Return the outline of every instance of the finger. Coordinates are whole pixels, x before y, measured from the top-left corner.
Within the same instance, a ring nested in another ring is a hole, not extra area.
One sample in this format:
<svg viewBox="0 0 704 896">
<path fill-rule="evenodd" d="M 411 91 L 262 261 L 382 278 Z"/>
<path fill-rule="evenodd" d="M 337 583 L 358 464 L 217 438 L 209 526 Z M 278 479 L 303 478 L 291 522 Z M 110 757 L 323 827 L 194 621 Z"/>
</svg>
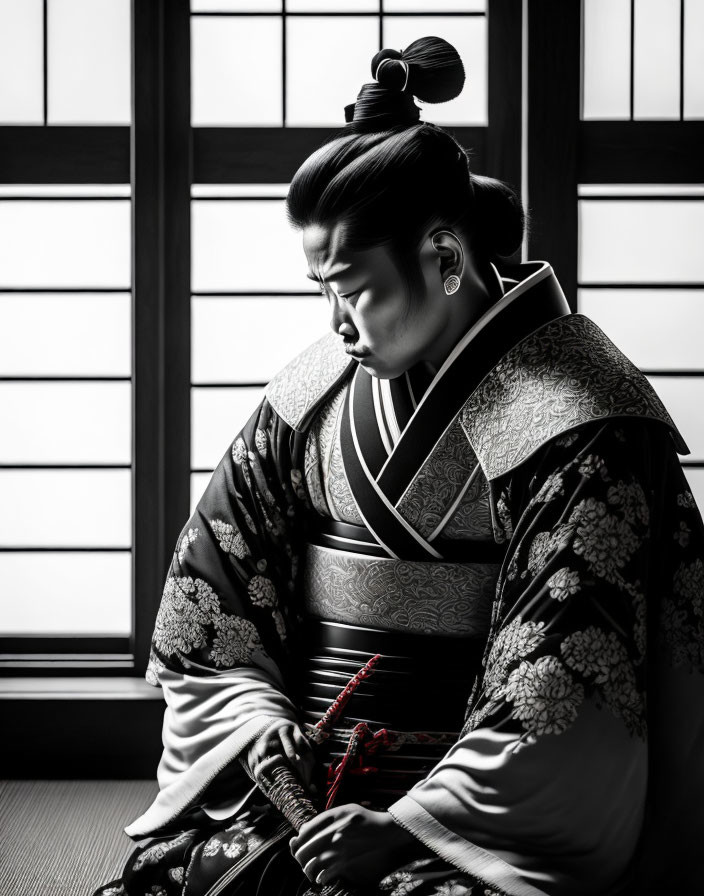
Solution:
<svg viewBox="0 0 704 896">
<path fill-rule="evenodd" d="M 306 752 L 312 751 L 312 745 L 310 740 L 302 730 L 297 725 L 293 730 L 293 739 L 300 754 L 302 755 Z"/>
<path fill-rule="evenodd" d="M 335 856 L 331 853 L 326 851 L 310 860 L 303 869 L 304 873 L 308 876 L 311 881 L 319 885 L 322 885 L 339 877 L 336 869 Z"/>
<path fill-rule="evenodd" d="M 334 852 L 331 848 L 333 836 L 343 821 L 333 821 L 329 824 L 316 830 L 312 829 L 312 822 L 307 822 L 301 829 L 297 838 L 291 844 L 291 852 L 302 867 L 310 861 L 326 852 L 331 854 Z M 307 831 L 303 834 L 303 827 L 308 827 Z"/>
<path fill-rule="evenodd" d="M 282 729 L 279 733 L 280 741 L 284 752 L 291 764 L 295 767 L 301 761 L 301 757 L 288 730 Z"/>
</svg>

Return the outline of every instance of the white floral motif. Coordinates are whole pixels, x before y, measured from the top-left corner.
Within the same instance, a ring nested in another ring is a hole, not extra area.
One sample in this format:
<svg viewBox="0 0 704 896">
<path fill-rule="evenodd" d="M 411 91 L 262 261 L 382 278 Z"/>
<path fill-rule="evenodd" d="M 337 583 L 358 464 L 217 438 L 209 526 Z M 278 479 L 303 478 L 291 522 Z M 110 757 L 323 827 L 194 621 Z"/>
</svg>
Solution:
<svg viewBox="0 0 704 896">
<path fill-rule="evenodd" d="M 587 676 L 593 676 L 596 684 L 602 684 L 608 681 L 613 667 L 623 662 L 628 662 L 628 653 L 615 632 L 606 632 L 594 626 L 590 626 L 583 631 L 577 631 L 568 636 L 562 641 L 561 648 L 562 655 L 566 663 L 573 669 Z"/>
<path fill-rule="evenodd" d="M 155 624 L 153 639 L 156 647 L 165 654 L 172 655 L 178 652 L 186 653 L 196 648 L 206 646 L 206 627 L 212 615 L 219 613 L 219 605 L 217 597 L 210 586 L 199 578 L 169 576 L 166 582 Z"/>
<path fill-rule="evenodd" d="M 248 453 L 245 443 L 241 436 L 235 440 L 232 446 L 232 457 L 234 462 L 239 465 L 242 466 L 247 459 Z"/>
<path fill-rule="evenodd" d="M 204 845 L 202 854 L 207 857 L 212 857 L 218 854 L 223 844 L 218 838 L 212 837 Z"/>
<path fill-rule="evenodd" d="M 405 896 L 421 885 L 422 880 L 417 878 L 415 880 L 412 872 L 405 870 L 394 872 L 381 880 L 378 885 L 379 889 L 385 890 L 389 890 L 389 896 Z"/>
<path fill-rule="evenodd" d="M 158 843 L 145 849 L 137 858 L 133 864 L 133 870 L 137 871 L 146 865 L 151 865 L 156 864 L 165 857 L 170 849 L 175 849 L 187 843 L 189 839 L 189 832 L 184 832 L 172 840 Z"/>
<path fill-rule="evenodd" d="M 521 662 L 520 666 L 510 674 L 506 689 L 506 697 L 514 703 L 514 716 L 524 722 L 524 726 L 529 733 L 539 735 L 551 733 L 558 734 L 563 733 L 576 718 L 578 708 L 584 698 L 584 689 L 569 673 L 555 656 L 544 656 L 537 660 L 535 664 L 525 661 Z"/>
<path fill-rule="evenodd" d="M 199 534 L 199 529 L 197 528 L 189 528 L 187 532 L 183 536 L 180 541 L 178 548 L 178 560 L 180 564 L 183 561 L 187 547 L 195 541 Z"/>
<path fill-rule="evenodd" d="M 445 882 L 436 887 L 433 896 L 471 896 L 471 889 L 459 880 L 451 880 L 446 882 Z"/>
<path fill-rule="evenodd" d="M 635 613 L 634 634 L 634 639 L 635 645 L 641 657 L 645 656 L 646 648 L 646 602 L 643 594 L 637 592 L 634 596 L 634 609 Z"/>
<path fill-rule="evenodd" d="M 484 681 L 484 690 L 488 697 L 493 698 L 500 696 L 500 690 L 505 684 L 506 673 L 511 664 L 529 655 L 544 639 L 544 622 L 534 622 L 530 621 L 523 623 L 519 616 L 499 632 L 487 658 L 487 669 Z"/>
<path fill-rule="evenodd" d="M 675 592 L 681 596 L 687 602 L 691 604 L 696 614 L 700 617 L 704 615 L 704 563 L 701 558 L 698 558 L 690 564 L 681 563 L 674 577 Z"/>
<path fill-rule="evenodd" d="M 568 447 L 572 445 L 579 438 L 579 434 L 575 432 L 568 432 L 568 433 L 559 437 L 555 439 L 555 444 L 562 447 Z"/>
<path fill-rule="evenodd" d="M 550 596 L 559 601 L 563 601 L 568 597 L 579 591 L 579 576 L 578 572 L 570 570 L 566 567 L 560 569 L 547 580 Z"/>
<path fill-rule="evenodd" d="M 677 502 L 678 506 L 688 509 L 694 509 L 696 505 L 693 496 L 691 492 L 686 490 L 681 494 L 677 494 Z"/>
<path fill-rule="evenodd" d="M 101 896 L 125 896 L 124 886 L 121 882 L 118 886 L 113 887 L 109 887 L 102 892 Z"/>
<path fill-rule="evenodd" d="M 608 708 L 618 717 L 623 719 L 631 731 L 642 733 L 643 698 L 639 692 L 632 663 L 625 647 L 621 642 L 615 632 L 606 632 L 595 626 L 590 626 L 583 631 L 575 632 L 564 639 L 561 645 L 562 656 L 569 667 L 592 679 L 601 689 Z"/>
<path fill-rule="evenodd" d="M 271 580 L 258 574 L 251 579 L 248 588 L 249 595 L 253 604 L 260 607 L 273 606 L 277 603 L 277 597 L 275 587 Z"/>
<path fill-rule="evenodd" d="M 569 542 L 570 527 L 564 526 L 558 526 L 553 532 L 539 532 L 535 537 L 530 547 L 527 562 L 528 569 L 534 576 L 544 568 L 551 554 L 566 546 Z"/>
<path fill-rule="evenodd" d="M 164 664 L 156 656 L 152 650 L 150 653 L 147 668 L 145 672 L 145 680 L 151 685 L 160 687 L 159 674 L 165 668 Z"/>
<path fill-rule="evenodd" d="M 145 894 L 145 896 L 168 896 L 167 891 L 160 885 L 156 884 L 151 886 L 148 894 Z"/>
<path fill-rule="evenodd" d="M 573 547 L 575 553 L 584 557 L 590 569 L 598 576 L 616 584 L 620 577 L 620 571 L 630 558 L 639 545 L 639 539 L 627 522 L 610 513 L 606 504 L 594 498 L 587 498 L 579 503 L 573 510 L 569 520 L 576 528 Z"/>
<path fill-rule="evenodd" d="M 282 640 L 286 639 L 287 635 L 284 617 L 280 610 L 273 610 L 272 613 L 277 632 L 277 633 Z"/>
<path fill-rule="evenodd" d="M 645 494 L 640 483 L 619 481 L 614 485 L 610 487 L 607 493 L 608 504 L 616 505 L 621 508 L 625 521 L 631 524 L 640 523 L 647 526 L 649 520 L 649 510 Z"/>
<path fill-rule="evenodd" d="M 560 470 L 549 475 L 534 498 L 535 503 L 548 503 L 553 500 L 556 496 L 564 494 L 564 482 Z"/>
<path fill-rule="evenodd" d="M 217 666 L 232 666 L 242 662 L 247 663 L 251 661 L 252 651 L 262 647 L 258 633 L 253 623 L 241 617 L 220 614 L 214 618 L 214 622 L 217 634 L 210 652 L 210 656 Z"/>
<path fill-rule="evenodd" d="M 184 867 L 176 867 L 168 870 L 168 877 L 173 881 L 179 883 L 183 883 L 184 877 Z"/>
<path fill-rule="evenodd" d="M 679 530 L 673 533 L 673 539 L 678 542 L 679 546 L 683 548 L 688 546 L 690 540 L 691 530 L 685 521 L 680 521 L 679 526 Z"/>
<path fill-rule="evenodd" d="M 255 433 L 255 445 L 259 453 L 262 457 L 266 457 L 268 446 L 268 440 L 266 432 L 258 427 Z"/>
<path fill-rule="evenodd" d="M 215 535 L 222 550 L 235 556 L 241 560 L 249 554 L 249 550 L 240 531 L 231 524 L 220 520 L 209 520 L 212 531 Z"/>
<path fill-rule="evenodd" d="M 580 474 L 586 477 L 592 476 L 599 472 L 603 480 L 608 480 L 608 475 L 604 461 L 598 455 L 590 454 L 582 461 L 578 469 Z"/>
</svg>

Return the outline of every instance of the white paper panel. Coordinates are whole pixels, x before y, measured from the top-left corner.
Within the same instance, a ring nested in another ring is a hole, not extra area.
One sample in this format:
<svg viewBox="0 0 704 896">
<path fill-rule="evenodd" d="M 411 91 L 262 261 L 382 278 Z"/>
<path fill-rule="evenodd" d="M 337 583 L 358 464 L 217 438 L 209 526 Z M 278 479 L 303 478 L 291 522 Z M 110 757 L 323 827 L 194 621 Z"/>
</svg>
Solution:
<svg viewBox="0 0 704 896">
<path fill-rule="evenodd" d="M 211 478 L 212 473 L 192 473 L 190 477 L 190 515 L 194 513 L 197 504 L 204 492 Z"/>
<path fill-rule="evenodd" d="M 278 12 L 282 10 L 282 0 L 245 0 L 211 0 L 191 0 L 191 9 L 192 13 L 203 12 Z"/>
<path fill-rule="evenodd" d="M 379 0 L 287 0 L 286 6 L 287 12 L 379 12 Z"/>
<path fill-rule="evenodd" d="M 370 61 L 379 48 L 378 43 L 379 32 L 378 17 L 312 17 L 288 18 L 286 22 L 287 34 L 287 124 L 297 126 L 329 125 L 342 127 L 345 123 L 344 107 L 355 101 L 362 84 L 371 80 Z"/>
<path fill-rule="evenodd" d="M 192 59 L 192 125 L 197 126 L 244 126 L 255 125 L 282 126 L 282 19 L 278 17 L 254 17 L 195 17 L 191 19 Z"/>
<path fill-rule="evenodd" d="M 686 460 L 704 461 L 704 377 L 658 377 L 648 377 L 680 431 L 691 452 Z"/>
<path fill-rule="evenodd" d="M 129 124 L 131 115 L 130 0 L 48 0 L 48 121 L 55 124 Z"/>
<path fill-rule="evenodd" d="M 704 469 L 686 467 L 684 470 L 685 477 L 693 494 L 696 503 L 700 512 L 704 517 Z"/>
<path fill-rule="evenodd" d="M 130 374 L 131 358 L 131 297 L 129 293 L 111 294 L 0 294 L 0 332 L 5 334 L 0 355 L 0 376 L 79 376 L 126 376 Z"/>
<path fill-rule="evenodd" d="M 300 232 L 293 229 L 286 219 L 283 201 L 269 200 L 263 201 L 247 200 L 217 201 L 195 200 L 192 204 L 192 291 L 309 291 L 312 283 L 305 277 L 306 261 Z"/>
<path fill-rule="evenodd" d="M 131 553 L 0 552 L 0 575 L 3 585 L 0 595 L 0 635 L 28 634 L 49 636 L 80 635 L 124 636 L 131 634 Z"/>
<path fill-rule="evenodd" d="M 213 469 L 218 463 L 254 412 L 257 406 L 264 396 L 264 390 L 260 388 L 242 387 L 238 388 L 192 388 L 191 464 L 193 468 Z"/>
<path fill-rule="evenodd" d="M 416 100 L 417 105 L 421 108 L 421 119 L 439 124 L 470 125 L 486 125 L 488 121 L 488 91 L 487 19 L 482 16 L 478 17 L 436 16 L 426 18 L 419 16 L 408 17 L 395 16 L 384 18 L 384 43 L 386 47 L 392 47 L 402 50 L 421 36 L 433 35 L 446 39 L 456 48 L 464 63 L 466 75 L 465 85 L 459 96 L 449 102 L 438 104 L 424 104 Z"/>
<path fill-rule="evenodd" d="M 579 279 L 581 283 L 600 282 L 664 283 L 669 282 L 704 282 L 704 253 L 702 249 L 702 234 L 704 230 L 704 201 L 669 201 L 665 200 L 625 201 L 610 200 L 598 201 L 584 199 L 579 201 Z"/>
<path fill-rule="evenodd" d="M 634 363 L 643 369 L 658 370 L 704 370 L 704 290 L 600 290 L 580 289 L 579 294 L 579 310 L 593 319 Z"/>
<path fill-rule="evenodd" d="M 634 119 L 678 119 L 680 114 L 680 3 L 672 0 L 635 0 L 634 39 Z"/>
<path fill-rule="evenodd" d="M 43 0 L 0 0 L 0 124 L 43 124 Z"/>
<path fill-rule="evenodd" d="M 388 0 L 384 0 L 384 12 L 418 12 L 422 13 L 433 12 L 485 12 L 487 7 L 487 0 L 434 0 Z"/>
<path fill-rule="evenodd" d="M 131 194 L 131 188 L 129 184 L 0 184 L 0 199 L 7 197 L 18 197 L 22 198 L 33 197 L 42 198 L 55 197 L 59 198 L 66 197 L 94 197 L 101 198 L 108 197 L 129 198 Z"/>
<path fill-rule="evenodd" d="M 704 118 L 704 0 L 685 0 L 684 11 L 684 118 Z"/>
<path fill-rule="evenodd" d="M 130 289 L 131 268 L 130 201 L 75 200 L 25 201 L 0 202 L 0 244 L 3 254 L 0 269 L 0 287 L 69 288 L 110 288 Z"/>
<path fill-rule="evenodd" d="M 266 298 L 193 298 L 192 303 L 192 379 L 194 383 L 204 382 L 259 383 L 268 382 L 278 370 L 313 341 L 326 333 L 329 322 L 328 304 L 323 296 L 308 298 L 298 297 Z"/>
<path fill-rule="evenodd" d="M 0 470 L 0 505 L 3 509 L 0 519 L 0 545 L 30 547 L 131 547 L 131 470 Z"/>
<path fill-rule="evenodd" d="M 587 198 L 596 196 L 601 197 L 615 196 L 620 198 L 629 197 L 661 197 L 684 196 L 704 196 L 704 184 L 660 184 L 651 183 L 647 184 L 578 184 L 578 196 Z"/>
<path fill-rule="evenodd" d="M 234 198 L 253 197 L 260 198 L 265 196 L 269 197 L 286 198 L 289 188 L 289 184 L 191 184 L 191 198 L 219 198 L 230 197 Z"/>
<path fill-rule="evenodd" d="M 631 0 L 583 0 L 583 104 L 582 119 L 630 119 L 630 36 Z"/>
<path fill-rule="evenodd" d="M 0 463 L 86 463 L 131 463 L 131 384 L 127 382 L 20 382 L 0 383 L 0 419 L 3 423 L 0 439 Z"/>
</svg>

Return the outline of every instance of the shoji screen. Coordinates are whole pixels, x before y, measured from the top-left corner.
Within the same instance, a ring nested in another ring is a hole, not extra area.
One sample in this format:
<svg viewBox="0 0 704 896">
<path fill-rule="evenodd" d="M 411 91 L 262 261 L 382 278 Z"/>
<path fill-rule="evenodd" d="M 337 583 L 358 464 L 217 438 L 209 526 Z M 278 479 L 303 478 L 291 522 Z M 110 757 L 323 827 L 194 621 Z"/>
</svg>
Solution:
<svg viewBox="0 0 704 896">
<path fill-rule="evenodd" d="M 91 150 L 91 129 L 109 138 L 109 129 L 130 125 L 130 0 L 22 0 L 0 0 L 0 119 L 5 153 L 0 178 L 16 181 L 14 170 L 27 162 L 41 183 L 0 183 L 0 521 L 0 632 L 5 662 L 13 651 L 35 657 L 40 668 L 51 653 L 53 668 L 62 667 L 61 655 L 112 656 L 111 667 L 129 667 L 129 641 L 133 626 L 131 574 L 132 364 L 131 331 L 131 192 L 129 183 L 113 183 L 114 163 L 91 159 L 95 182 L 66 182 L 66 171 L 79 171 Z M 50 150 L 61 143 L 63 156 Z"/>
<path fill-rule="evenodd" d="M 692 452 L 682 463 L 699 506 L 704 508 L 704 257 L 701 248 L 704 231 L 704 183 L 680 182 L 682 170 L 698 169 L 704 177 L 703 164 L 688 165 L 685 147 L 695 120 L 704 118 L 704 2 L 700 0 L 583 0 L 583 69 L 582 120 L 589 123 L 607 120 L 623 121 L 622 130 L 610 132 L 612 147 L 629 138 L 633 140 L 630 170 L 634 182 L 618 182 L 619 172 L 614 170 L 613 182 L 578 185 L 579 254 L 579 309 L 593 318 L 646 374 L 673 416 Z M 654 143 L 675 148 L 675 152 L 650 153 Z M 607 154 L 599 166 L 607 174 L 610 160 Z"/>
</svg>

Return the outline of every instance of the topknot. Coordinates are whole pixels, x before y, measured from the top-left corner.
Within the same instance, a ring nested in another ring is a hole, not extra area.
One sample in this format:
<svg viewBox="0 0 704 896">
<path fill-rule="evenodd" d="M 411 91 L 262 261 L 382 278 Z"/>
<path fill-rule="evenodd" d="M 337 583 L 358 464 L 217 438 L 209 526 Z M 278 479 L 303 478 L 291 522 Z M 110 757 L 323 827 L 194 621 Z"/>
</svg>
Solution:
<svg viewBox="0 0 704 896">
<path fill-rule="evenodd" d="M 345 107 L 345 119 L 353 130 L 382 130 L 398 125 L 411 125 L 419 121 L 420 109 L 413 101 L 413 96 L 422 102 L 435 103 L 447 102 L 460 94 L 465 82 L 465 69 L 457 50 L 448 41 L 436 36 L 427 36 L 415 40 L 403 51 L 387 48 L 376 53 L 372 60 L 371 72 L 376 81 L 363 84 L 355 102 Z"/>
</svg>

